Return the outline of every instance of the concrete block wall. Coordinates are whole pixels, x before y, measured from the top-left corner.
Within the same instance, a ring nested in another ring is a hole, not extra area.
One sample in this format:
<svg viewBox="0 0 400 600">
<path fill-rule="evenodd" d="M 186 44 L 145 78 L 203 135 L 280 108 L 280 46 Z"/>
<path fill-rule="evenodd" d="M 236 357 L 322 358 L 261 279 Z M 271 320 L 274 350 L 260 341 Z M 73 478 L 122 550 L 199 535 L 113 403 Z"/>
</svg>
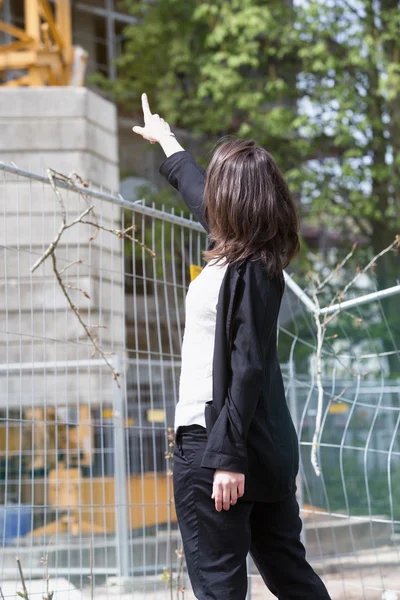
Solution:
<svg viewBox="0 0 400 600">
<path fill-rule="evenodd" d="M 92 351 L 82 328 L 69 306 L 55 278 L 50 259 L 32 275 L 29 269 L 54 238 L 61 223 L 61 213 L 58 201 L 50 186 L 19 176 L 0 171 L 0 214 L 4 223 L 0 230 L 0 244 L 3 248 L 0 263 L 0 320 L 2 324 L 0 335 L 0 364 L 90 359 Z M 0 160 L 43 175 L 50 168 L 67 175 L 75 171 L 94 187 L 116 193 L 119 188 L 117 121 L 116 106 L 85 88 L 19 88 L 0 91 Z M 80 292 L 71 290 L 71 295 L 86 323 L 106 325 L 105 329 L 95 330 L 104 351 L 122 352 L 124 336 L 124 310 L 122 261 L 123 243 L 110 233 L 99 231 L 95 240 L 89 243 L 92 230 L 88 225 L 76 225 L 64 234 L 57 253 L 60 269 L 79 258 L 83 263 L 72 267 L 63 275 L 66 284 L 84 289 L 90 296 L 90 301 Z M 100 402 L 103 396 L 111 400 L 112 378 L 107 368 L 94 369 L 92 373 L 86 368 L 84 373 L 77 371 L 63 375 L 43 372 L 13 372 L 7 378 L 0 372 L 0 408 L 12 405 L 34 405 L 85 401 Z M 94 205 L 99 223 L 106 227 L 119 228 L 121 211 L 119 207 L 103 201 L 89 201 Z M 70 220 L 85 210 L 86 203 L 77 193 L 61 191 Z"/>
</svg>

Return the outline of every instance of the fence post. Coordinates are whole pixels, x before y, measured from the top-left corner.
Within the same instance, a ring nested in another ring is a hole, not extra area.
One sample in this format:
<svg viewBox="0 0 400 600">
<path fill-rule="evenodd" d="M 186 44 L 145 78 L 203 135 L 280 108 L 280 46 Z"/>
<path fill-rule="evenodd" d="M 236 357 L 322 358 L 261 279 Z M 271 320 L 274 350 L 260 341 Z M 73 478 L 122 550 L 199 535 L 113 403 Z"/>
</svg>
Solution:
<svg viewBox="0 0 400 600">
<path fill-rule="evenodd" d="M 244 600 L 251 600 L 251 581 L 252 583 L 251 574 L 251 559 L 250 554 L 248 554 L 246 560 L 247 574 L 248 586 L 247 590 L 246 599 Z"/>
<path fill-rule="evenodd" d="M 116 372 L 120 373 L 120 387 L 118 387 L 117 382 L 113 380 L 113 413 L 114 435 L 114 460 L 116 511 L 116 558 L 118 573 L 118 577 L 129 577 L 129 542 L 128 531 L 129 525 L 127 509 L 127 481 L 125 437 L 124 424 L 125 413 L 124 406 L 124 388 L 121 380 L 123 379 L 120 356 L 115 355 L 113 359 L 113 365 Z"/>
<path fill-rule="evenodd" d="M 288 363 L 289 386 L 288 395 L 290 412 L 297 433 L 299 424 L 297 400 L 296 385 L 296 370 L 295 363 L 291 357 Z M 297 477 L 297 495 L 300 511 L 302 511 L 304 507 L 304 496 L 301 472 L 301 459 L 299 473 Z M 301 534 L 301 539 L 304 546 L 306 546 L 306 532 L 304 526 L 303 526 Z M 299 445 L 299 452 L 300 450 L 300 443 Z"/>
</svg>

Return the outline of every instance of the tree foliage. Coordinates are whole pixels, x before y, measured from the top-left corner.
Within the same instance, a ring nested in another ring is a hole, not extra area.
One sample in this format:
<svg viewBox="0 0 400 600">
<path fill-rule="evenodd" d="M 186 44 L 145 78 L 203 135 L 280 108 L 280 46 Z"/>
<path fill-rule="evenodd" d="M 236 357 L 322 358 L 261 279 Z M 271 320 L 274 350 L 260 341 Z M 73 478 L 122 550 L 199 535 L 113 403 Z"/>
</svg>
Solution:
<svg viewBox="0 0 400 600">
<path fill-rule="evenodd" d="M 140 92 L 147 90 L 153 105 L 173 124 L 212 139 L 225 134 L 253 137 L 272 150 L 285 171 L 292 187 L 299 194 L 310 220 L 343 228 L 343 233 L 353 231 L 371 241 L 375 250 L 391 240 L 398 231 L 398 207 L 400 203 L 400 10 L 397 0 L 329 0 L 310 0 L 296 4 L 279 0 L 162 0 L 156 2 L 125 0 L 124 5 L 142 22 L 126 28 L 124 50 L 118 61 L 119 78 L 112 86 L 115 97 L 133 107 L 139 105 Z"/>
<path fill-rule="evenodd" d="M 340 232 L 346 251 L 352 238 L 362 242 L 361 263 L 388 245 L 400 231 L 400 6 L 398 0 L 239 0 L 123 0 L 124 6 L 139 19 L 138 24 L 126 27 L 123 52 L 118 61 L 118 80 L 113 83 L 102 81 L 133 113 L 140 107 L 140 93 L 146 90 L 153 106 L 174 126 L 186 129 L 210 142 L 226 134 L 252 137 L 273 152 L 300 202 L 303 220 L 324 231 Z M 398 258 L 392 254 L 380 261 L 375 277 L 379 289 L 393 285 L 399 277 Z M 397 333 L 397 299 L 387 299 L 388 325 Z M 400 360 L 396 357 L 392 369 L 399 370 Z"/>
</svg>

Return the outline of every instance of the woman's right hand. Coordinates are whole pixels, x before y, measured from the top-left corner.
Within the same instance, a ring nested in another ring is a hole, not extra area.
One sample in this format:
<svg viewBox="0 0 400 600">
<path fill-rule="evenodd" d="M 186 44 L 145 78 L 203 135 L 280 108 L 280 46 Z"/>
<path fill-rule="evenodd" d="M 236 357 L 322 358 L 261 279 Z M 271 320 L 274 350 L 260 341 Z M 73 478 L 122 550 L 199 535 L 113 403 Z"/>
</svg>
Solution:
<svg viewBox="0 0 400 600">
<path fill-rule="evenodd" d="M 133 132 L 141 136 L 152 143 L 160 142 L 164 138 L 167 136 L 173 136 L 169 124 L 157 114 L 151 114 L 147 96 L 144 92 L 142 95 L 142 105 L 144 117 L 144 127 L 136 126 L 132 128 Z"/>
</svg>

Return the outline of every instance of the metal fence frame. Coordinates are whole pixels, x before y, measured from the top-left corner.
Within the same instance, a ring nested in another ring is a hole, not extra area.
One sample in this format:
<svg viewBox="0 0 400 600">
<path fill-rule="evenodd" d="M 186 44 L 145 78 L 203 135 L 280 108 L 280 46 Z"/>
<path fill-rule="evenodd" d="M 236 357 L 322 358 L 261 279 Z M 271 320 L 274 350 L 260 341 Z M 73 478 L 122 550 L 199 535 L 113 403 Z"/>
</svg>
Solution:
<svg viewBox="0 0 400 600">
<path fill-rule="evenodd" d="M 135 572 L 129 564 L 129 545 L 128 530 L 126 473 L 127 472 L 123 414 L 126 403 L 126 359 L 117 355 L 112 359 L 116 370 L 122 373 L 123 386 L 119 387 L 113 383 L 114 451 L 116 456 L 123 457 L 115 464 L 116 495 L 116 505 L 123 509 L 117 511 L 115 546 L 117 557 L 115 569 L 104 568 L 94 571 L 110 575 L 114 574 L 122 578 L 128 577 Z M 205 234 L 200 224 L 190 219 L 150 207 L 141 202 L 134 203 L 124 200 L 120 195 L 116 196 L 103 191 L 84 187 L 57 180 L 56 184 L 60 189 L 72 192 L 83 192 L 92 199 L 108 202 L 129 210 L 134 214 L 154 219 L 184 228 L 198 234 Z M 400 284 L 387 289 L 374 292 L 324 308 L 318 308 L 307 294 L 294 280 L 289 274 L 285 272 L 285 279 L 288 288 L 309 313 L 327 314 L 347 310 L 372 302 L 378 302 L 387 297 L 400 293 Z M 70 360 L 66 362 L 59 361 L 38 363 L 17 363 L 0 365 L 0 376 L 6 372 L 21 371 L 33 371 L 37 369 L 78 368 L 83 365 L 92 367 L 105 365 L 101 359 L 94 359 L 86 362 Z M 295 424 L 300 422 L 299 408 L 296 396 L 296 383 L 298 379 L 295 370 L 295 363 L 292 361 L 282 367 L 287 379 L 288 401 Z M 0 171 L 49 186 L 49 179 L 42 175 L 0 162 Z M 303 510 L 305 505 L 303 485 L 299 484 L 299 502 Z M 73 574 L 74 569 L 57 569 L 58 573 Z M 345 519 L 349 517 L 345 514 L 335 514 L 336 518 Z M 42 572 L 39 568 L 31 570 L 31 574 Z M 301 441 L 301 445 L 310 446 L 309 442 Z M 394 391 L 399 393 L 400 389 L 398 385 Z M 250 583 L 253 576 L 249 573 Z M 249 585 L 249 597 L 252 590 Z M 314 386 L 311 381 L 310 389 Z M 79 568 L 80 575 L 83 570 Z M 174 366 L 179 366 L 175 361 Z M 371 516 L 371 522 L 375 520 Z"/>
</svg>

